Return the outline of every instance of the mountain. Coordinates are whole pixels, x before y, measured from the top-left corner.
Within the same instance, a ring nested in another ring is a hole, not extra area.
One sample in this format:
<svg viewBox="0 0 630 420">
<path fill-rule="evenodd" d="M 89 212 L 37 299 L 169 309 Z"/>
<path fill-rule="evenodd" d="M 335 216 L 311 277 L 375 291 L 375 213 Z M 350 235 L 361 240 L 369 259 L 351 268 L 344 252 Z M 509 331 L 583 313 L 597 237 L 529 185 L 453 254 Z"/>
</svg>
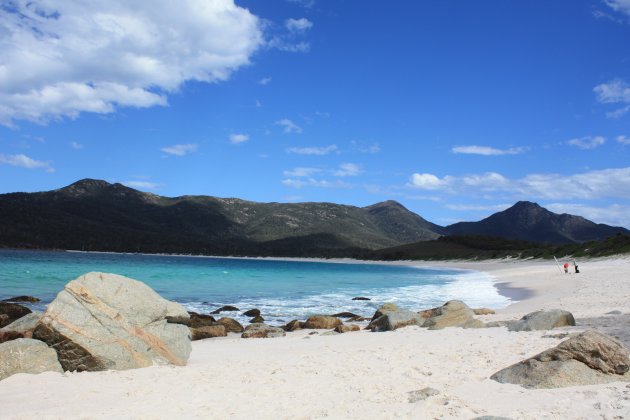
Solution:
<svg viewBox="0 0 630 420">
<path fill-rule="evenodd" d="M 348 256 L 360 250 L 384 248 L 439 237 L 440 227 L 432 224 L 392 200 L 363 208 L 329 203 L 261 203 L 231 198 L 219 198 L 207 196 L 186 196 L 170 198 L 138 191 L 120 184 L 111 184 L 102 180 L 84 179 L 66 187 L 52 191 L 33 193 L 13 193 L 0 195 L 0 246 L 42 249 L 70 249 L 100 251 L 194 253 L 224 255 L 342 256 Z"/>
<path fill-rule="evenodd" d="M 447 235 L 474 235 L 491 236 L 533 242 L 556 243 L 578 243 L 595 240 L 599 240 L 619 234 L 630 234 L 627 229 L 620 227 L 615 227 L 603 224 L 597 224 L 582 217 L 566 214 L 556 214 L 534 203 L 526 201 L 519 201 L 515 205 L 504 211 L 496 213 L 478 222 L 461 222 L 446 227 L 442 232 Z"/>
</svg>

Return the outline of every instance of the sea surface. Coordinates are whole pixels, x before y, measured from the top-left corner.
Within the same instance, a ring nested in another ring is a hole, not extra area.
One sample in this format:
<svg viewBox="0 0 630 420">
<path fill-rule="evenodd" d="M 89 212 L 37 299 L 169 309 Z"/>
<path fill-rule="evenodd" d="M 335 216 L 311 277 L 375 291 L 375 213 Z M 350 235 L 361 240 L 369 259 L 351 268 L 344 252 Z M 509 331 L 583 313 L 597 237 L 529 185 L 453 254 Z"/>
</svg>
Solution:
<svg viewBox="0 0 630 420">
<path fill-rule="evenodd" d="M 376 308 L 385 302 L 393 302 L 404 308 L 419 310 L 438 306 L 451 299 L 460 299 L 472 307 L 501 308 L 511 303 L 510 299 L 499 294 L 490 276 L 484 273 L 457 269 L 452 270 L 358 263 L 310 262 L 275 260 L 101 253 L 21 251 L 0 250 L 0 300 L 19 295 L 38 296 L 43 302 L 29 305 L 32 309 L 44 310 L 66 283 L 82 274 L 92 271 L 115 273 L 143 281 L 165 298 L 179 302 L 192 311 L 208 313 L 223 305 L 233 305 L 242 310 L 259 308 L 267 322 L 274 324 L 285 323 L 293 319 L 304 319 L 311 314 L 330 314 L 346 311 L 370 317 Z M 231 316 L 243 322 L 248 321 L 237 312 L 225 312 L 225 316 Z M 369 297 L 371 301 L 352 301 L 356 296 Z"/>
</svg>

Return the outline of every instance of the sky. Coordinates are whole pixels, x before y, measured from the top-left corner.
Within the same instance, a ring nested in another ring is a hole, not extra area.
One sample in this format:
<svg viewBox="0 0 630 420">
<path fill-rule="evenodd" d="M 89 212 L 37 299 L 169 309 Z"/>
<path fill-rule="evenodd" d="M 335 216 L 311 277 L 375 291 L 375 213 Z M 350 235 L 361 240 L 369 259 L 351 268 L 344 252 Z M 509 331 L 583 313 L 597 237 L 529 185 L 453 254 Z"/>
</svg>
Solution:
<svg viewBox="0 0 630 420">
<path fill-rule="evenodd" d="M 555 212 L 581 215 L 593 221 L 630 228 L 630 0 L 396 0 L 25 0 L 0 0 L 0 193 L 45 191 L 62 187 L 84 178 L 103 179 L 164 196 L 207 195 L 270 202 L 324 201 L 360 206 L 393 199 L 430 221 L 441 225 L 479 220 L 523 200 L 533 201 Z"/>
</svg>

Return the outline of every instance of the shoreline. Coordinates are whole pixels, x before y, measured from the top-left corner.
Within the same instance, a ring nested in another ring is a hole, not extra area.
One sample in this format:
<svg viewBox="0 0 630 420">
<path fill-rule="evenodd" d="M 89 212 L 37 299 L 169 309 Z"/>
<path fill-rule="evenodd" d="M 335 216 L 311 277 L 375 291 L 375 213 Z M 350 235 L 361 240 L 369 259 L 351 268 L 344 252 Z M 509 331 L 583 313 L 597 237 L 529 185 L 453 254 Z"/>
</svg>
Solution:
<svg viewBox="0 0 630 420">
<path fill-rule="evenodd" d="M 581 273 L 565 275 L 547 261 L 439 262 L 407 262 L 419 266 L 470 269 L 487 273 L 502 287 L 532 290 L 532 295 L 490 315 L 475 317 L 485 322 L 517 319 L 535 310 L 556 308 L 570 311 L 576 318 L 577 326 L 556 328 L 552 331 L 509 332 L 505 327 L 475 329 L 449 328 L 434 331 L 412 326 L 389 332 L 374 333 L 367 331 L 330 335 L 323 331 L 301 330 L 280 338 L 262 339 L 243 339 L 234 333 L 225 338 L 195 341 L 187 367 L 155 366 L 135 370 L 74 373 L 17 374 L 0 382 L 0 393 L 3 397 L 2 418 L 17 419 L 40 417 L 53 418 L 206 418 L 214 413 L 221 417 L 274 419 L 313 418 L 420 418 L 471 419 L 482 415 L 524 419 L 583 418 L 624 418 L 630 411 L 629 387 L 626 382 L 553 389 L 528 389 L 515 385 L 501 384 L 488 378 L 497 371 L 557 345 L 567 334 L 593 329 L 620 339 L 626 346 L 630 346 L 630 331 L 626 327 L 630 313 L 630 260 L 629 256 L 580 262 Z M 423 400 L 412 400 L 410 396 L 428 387 L 437 393 Z"/>
</svg>

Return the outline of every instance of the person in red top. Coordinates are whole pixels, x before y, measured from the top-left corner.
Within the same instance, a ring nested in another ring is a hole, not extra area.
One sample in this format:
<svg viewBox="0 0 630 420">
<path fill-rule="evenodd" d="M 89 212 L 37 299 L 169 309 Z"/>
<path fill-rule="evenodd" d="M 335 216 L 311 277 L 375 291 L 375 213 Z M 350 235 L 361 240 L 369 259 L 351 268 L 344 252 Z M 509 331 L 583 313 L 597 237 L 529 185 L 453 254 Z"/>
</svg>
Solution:
<svg viewBox="0 0 630 420">
<path fill-rule="evenodd" d="M 569 264 L 567 263 L 565 263 L 564 266 L 564 272 L 567 273 L 568 273 Z"/>
</svg>

